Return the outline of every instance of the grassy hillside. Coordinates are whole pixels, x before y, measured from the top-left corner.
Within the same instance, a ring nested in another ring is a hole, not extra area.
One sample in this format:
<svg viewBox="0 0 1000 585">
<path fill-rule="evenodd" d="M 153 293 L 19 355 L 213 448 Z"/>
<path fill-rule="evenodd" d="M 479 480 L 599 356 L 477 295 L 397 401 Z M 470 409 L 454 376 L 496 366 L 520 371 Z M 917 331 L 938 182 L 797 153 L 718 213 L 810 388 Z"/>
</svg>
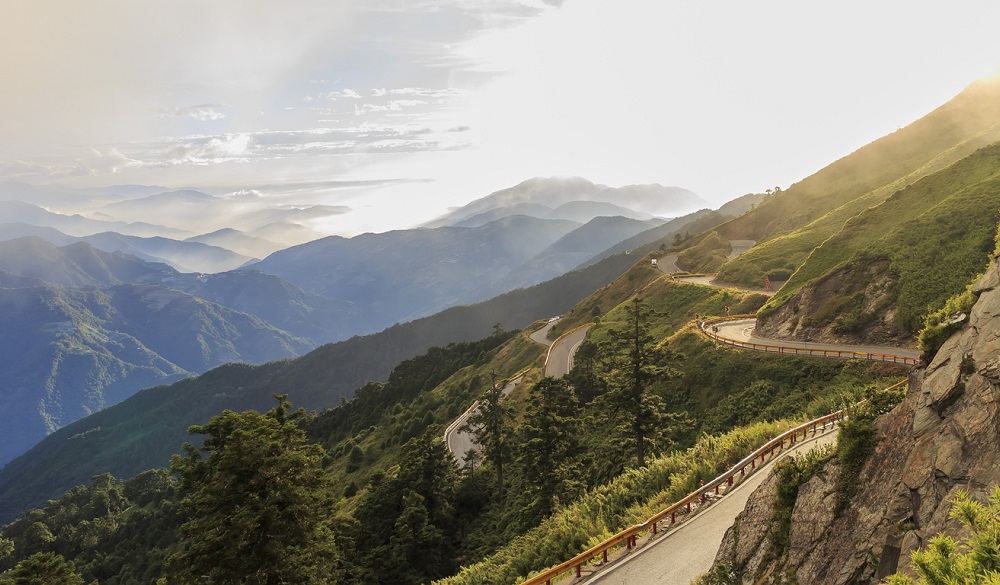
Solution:
<svg viewBox="0 0 1000 585">
<path fill-rule="evenodd" d="M 859 331 L 891 306 L 893 323 L 901 335 L 911 337 L 919 330 L 928 311 L 942 307 L 946 299 L 962 291 L 968 281 L 986 266 L 1000 219 L 1000 143 L 979 150 L 966 158 L 903 189 L 845 222 L 842 228 L 811 253 L 808 259 L 761 311 L 762 316 L 767 317 L 798 298 L 804 287 L 814 289 L 838 273 L 850 274 L 851 286 L 841 294 L 824 295 L 824 307 L 817 311 L 809 325 L 821 328 L 832 323 L 841 332 Z M 870 302 L 875 295 L 871 287 L 878 278 L 891 283 L 885 294 L 888 304 L 850 302 L 844 298 L 865 289 Z"/>
<path fill-rule="evenodd" d="M 719 233 L 729 239 L 755 239 L 761 244 L 727 264 L 720 270 L 720 277 L 729 283 L 756 284 L 771 270 L 795 270 L 813 249 L 838 231 L 845 221 L 867 208 L 877 204 L 897 191 L 964 158 L 979 148 L 1000 140 L 1000 76 L 975 82 L 952 100 L 914 123 L 866 146 L 768 198 L 747 214 L 719 226 Z"/>
</svg>

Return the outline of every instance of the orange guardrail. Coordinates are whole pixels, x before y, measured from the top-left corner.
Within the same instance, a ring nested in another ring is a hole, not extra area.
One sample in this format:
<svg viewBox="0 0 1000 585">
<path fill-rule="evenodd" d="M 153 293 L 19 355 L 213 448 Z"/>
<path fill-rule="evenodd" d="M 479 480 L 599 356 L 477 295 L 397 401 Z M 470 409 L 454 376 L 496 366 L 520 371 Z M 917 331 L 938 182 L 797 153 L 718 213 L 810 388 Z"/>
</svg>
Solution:
<svg viewBox="0 0 1000 585">
<path fill-rule="evenodd" d="M 859 359 L 911 365 L 916 365 L 920 362 L 919 358 L 871 352 L 860 352 L 848 350 L 836 350 L 813 348 L 802 348 L 770 345 L 736 340 L 723 337 L 711 330 L 711 326 L 722 322 L 755 318 L 755 315 L 740 315 L 721 318 L 715 318 L 701 323 L 700 330 L 709 337 L 719 343 L 764 352 L 784 354 L 847 359 Z"/>
<path fill-rule="evenodd" d="M 847 409 L 842 410 L 814 419 L 787 431 L 767 442 L 714 479 L 640 524 L 633 525 L 580 554 L 525 581 L 520 585 L 539 585 L 543 583 L 550 585 L 553 579 L 573 569 L 577 577 L 581 577 L 581 567 L 599 556 L 607 563 L 607 552 L 624 543 L 629 551 L 637 545 L 636 539 L 641 533 L 650 531 L 655 535 L 659 530 L 659 523 L 669 517 L 671 525 L 675 523 L 679 513 L 691 513 L 691 503 L 699 502 L 704 503 L 708 498 L 709 491 L 719 495 L 721 485 L 734 486 L 737 482 L 737 473 L 741 479 L 749 476 L 765 464 L 766 458 L 773 455 L 776 449 L 780 450 L 794 445 L 806 439 L 810 432 L 815 436 L 817 432 L 823 433 L 846 417 Z M 907 383 L 905 379 L 885 390 L 894 390 Z"/>
</svg>

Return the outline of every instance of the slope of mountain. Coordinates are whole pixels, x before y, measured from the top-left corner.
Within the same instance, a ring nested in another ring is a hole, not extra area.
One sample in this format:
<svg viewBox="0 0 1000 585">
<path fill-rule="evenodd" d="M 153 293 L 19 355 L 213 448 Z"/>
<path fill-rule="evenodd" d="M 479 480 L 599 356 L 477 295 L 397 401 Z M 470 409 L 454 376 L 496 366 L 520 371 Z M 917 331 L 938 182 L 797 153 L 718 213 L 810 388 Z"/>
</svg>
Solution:
<svg viewBox="0 0 1000 585">
<path fill-rule="evenodd" d="M 226 228 L 213 232 L 192 237 L 184 240 L 190 242 L 197 242 L 223 248 L 251 258 L 261 259 L 274 252 L 284 248 L 284 245 L 259 237 L 252 236 L 231 228 Z"/>
<path fill-rule="evenodd" d="M 299 224 L 288 222 L 273 222 L 247 232 L 248 236 L 275 242 L 281 244 L 285 247 L 298 245 L 322 238 L 323 235 Z"/>
<path fill-rule="evenodd" d="M 120 253 L 109 253 L 98 250 L 84 241 L 60 247 L 34 236 L 21 238 L 0 243 L 0 269 L 22 277 L 34 277 L 52 283 L 69 287 L 92 286 L 101 287 L 129 283 L 156 282 L 165 277 L 176 274 L 175 270 L 163 264 L 154 264 Z"/>
<path fill-rule="evenodd" d="M 569 271 L 610 246 L 646 230 L 650 227 L 649 222 L 621 217 L 597 217 L 563 236 L 516 269 L 473 293 L 475 297 L 482 298 L 500 294 L 506 291 L 529 286 L 548 280 Z"/>
<path fill-rule="evenodd" d="M 525 181 L 516 186 L 496 192 L 474 201 L 427 224 L 426 227 L 437 227 L 456 224 L 462 221 L 484 213 L 492 212 L 513 206 L 533 203 L 551 207 L 577 201 L 603 202 L 656 216 L 677 216 L 704 207 L 707 203 L 692 192 L 681 188 L 658 185 L 633 185 L 615 189 L 593 183 L 578 177 L 566 178 L 536 178 Z"/>
<path fill-rule="evenodd" d="M 188 231 L 142 222 L 105 221 L 87 218 L 80 215 L 67 215 L 51 212 L 34 205 L 18 201 L 0 201 L 0 215 L 6 223 L 22 223 L 39 226 L 55 228 L 64 233 L 75 236 L 83 236 L 110 231 L 143 237 L 161 236 L 170 238 L 181 239 L 195 235 Z"/>
<path fill-rule="evenodd" d="M 779 477 L 771 477 L 753 495 L 738 520 L 739 529 L 731 528 L 717 554 L 716 565 L 743 582 L 766 571 L 774 575 L 795 575 L 799 583 L 876 583 L 899 569 L 912 568 L 910 554 L 941 533 L 954 537 L 969 533 L 948 514 L 958 491 L 967 491 L 975 500 L 984 501 L 1000 482 L 1000 468 L 995 464 L 1000 456 L 1000 409 L 996 406 L 1000 388 L 1000 351 L 996 342 L 1000 334 L 1000 258 L 995 257 L 988 270 L 972 289 L 979 297 L 968 316 L 967 325 L 950 337 L 928 366 L 912 372 L 905 400 L 890 412 L 869 423 L 870 431 L 854 429 L 856 450 L 869 450 L 850 472 L 838 456 L 831 458 L 801 483 L 782 485 Z M 786 545 L 775 554 L 760 554 L 772 547 L 766 535 L 778 530 L 787 535 Z M 785 493 L 783 527 L 776 526 L 777 491 Z M 855 490 L 843 506 L 834 505 L 844 492 L 842 485 L 853 485 Z"/>
<path fill-rule="evenodd" d="M 217 230 L 222 225 L 241 230 L 254 230 L 269 224 L 285 222 L 294 223 L 350 212 L 350 208 L 341 206 L 314 205 L 269 207 L 253 206 L 241 206 L 238 202 L 188 189 L 159 193 L 141 198 L 115 202 L 99 208 L 97 212 L 125 221 L 138 221 L 143 218 L 156 217 L 172 225 L 180 225 L 202 232 Z"/>
<path fill-rule="evenodd" d="M 750 239 L 760 242 L 756 247 L 725 265 L 720 272 L 720 280 L 742 284 L 756 284 L 771 270 L 791 272 L 800 266 L 811 251 L 837 232 L 849 219 L 868 208 L 878 204 L 899 190 L 969 155 L 979 148 L 1000 140 L 1000 75 L 974 83 L 953 99 L 917 121 L 856 151 L 786 189 L 769 197 L 748 214 L 719 227 L 719 233 L 728 239 Z"/>
<path fill-rule="evenodd" d="M 23 288 L 0 288 L 0 353 L 5 357 L 0 366 L 0 425 L 5 431 L 0 451 L 0 463 L 5 463 L 61 426 L 128 397 L 142 387 L 169 381 L 232 361 L 260 362 L 299 355 L 310 348 L 309 342 L 282 332 L 258 319 L 159 285 L 119 285 L 104 289 L 93 287 L 73 290 L 52 284 Z"/>
<path fill-rule="evenodd" d="M 257 270 L 276 275 L 306 290 L 344 301 L 356 303 L 372 315 L 371 331 L 454 305 L 482 284 L 509 273 L 533 256 L 579 225 L 571 222 L 516 216 L 499 220 L 477 228 L 442 228 L 392 231 L 380 234 L 363 234 L 353 238 L 331 237 L 277 252 L 252 267 Z"/>
<path fill-rule="evenodd" d="M 950 166 L 916 182 L 845 222 L 841 230 L 817 247 L 789 281 L 762 310 L 758 326 L 763 335 L 847 341 L 857 339 L 913 343 L 928 311 L 942 307 L 948 298 L 961 292 L 972 277 L 981 271 L 993 249 L 996 226 L 1000 218 L 1000 143 L 981 149 Z M 799 311 L 811 318 L 794 318 Z"/>
<path fill-rule="evenodd" d="M 369 318 L 356 304 L 329 298 L 305 291 L 277 277 L 254 270 L 240 270 L 211 275 L 180 275 L 164 279 L 163 284 L 202 299 L 258 317 L 280 329 L 299 337 L 307 338 L 315 346 L 330 342 L 340 341 L 364 331 Z"/>
</svg>

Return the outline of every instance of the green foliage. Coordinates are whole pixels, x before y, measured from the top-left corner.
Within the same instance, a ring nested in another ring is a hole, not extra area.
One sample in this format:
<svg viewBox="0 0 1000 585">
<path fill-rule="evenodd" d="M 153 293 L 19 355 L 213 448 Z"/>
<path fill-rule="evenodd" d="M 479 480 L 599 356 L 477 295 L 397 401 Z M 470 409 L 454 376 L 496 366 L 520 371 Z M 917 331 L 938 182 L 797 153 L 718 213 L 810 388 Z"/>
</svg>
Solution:
<svg viewBox="0 0 1000 585">
<path fill-rule="evenodd" d="M 678 253 L 678 263 L 688 271 L 694 273 L 707 273 L 716 272 L 726 261 L 732 249 L 728 240 L 713 231 L 700 238 L 698 242 Z"/>
<path fill-rule="evenodd" d="M 964 314 L 968 316 L 978 297 L 972 290 L 972 283 L 969 283 L 964 291 L 953 296 L 946 301 L 943 307 L 928 314 L 925 319 L 923 328 L 920 332 L 918 338 L 919 347 L 922 352 L 922 357 L 925 364 L 929 362 L 948 338 L 967 323 L 967 318 L 960 320 L 955 317 Z"/>
<path fill-rule="evenodd" d="M 836 453 L 842 469 L 837 483 L 837 513 L 843 513 L 850 505 L 859 488 L 861 470 L 875 452 L 879 439 L 874 423 L 876 418 L 892 409 L 905 397 L 905 390 L 881 390 L 870 386 L 865 392 L 865 402 L 848 410 L 848 418 L 840 424 Z"/>
<path fill-rule="evenodd" d="M 0 585 L 84 585 L 85 581 L 77 571 L 73 563 L 67 561 L 62 557 L 53 553 L 36 553 L 20 563 L 14 568 L 0 575 Z"/>
<path fill-rule="evenodd" d="M 473 434 L 475 442 L 481 446 L 485 457 L 492 465 L 496 472 L 497 482 L 496 496 L 501 503 L 504 499 L 504 477 L 503 466 L 510 456 L 510 437 L 513 431 L 513 409 L 504 399 L 503 391 L 508 382 L 498 378 L 498 374 L 494 370 L 491 374 L 491 384 L 479 401 L 479 407 L 469 418 L 467 423 L 463 428 Z"/>
<path fill-rule="evenodd" d="M 580 431 L 579 406 L 575 393 L 565 380 L 546 377 L 533 386 L 528 398 L 524 422 L 519 429 L 517 462 L 527 480 L 519 498 L 527 503 L 523 512 L 523 522 L 530 526 L 534 526 L 560 506 L 569 504 L 580 494 L 584 485 L 582 469 L 578 458 L 580 454 Z"/>
<path fill-rule="evenodd" d="M 625 326 L 609 330 L 609 340 L 602 348 L 602 364 L 607 392 L 600 397 L 602 409 L 625 426 L 625 436 L 635 449 L 636 464 L 639 468 L 645 466 L 647 441 L 660 436 L 667 436 L 671 425 L 681 423 L 681 418 L 668 414 L 662 400 L 649 391 L 652 380 L 672 376 L 674 371 L 662 364 L 670 359 L 658 346 L 650 330 L 653 312 L 638 296 L 625 307 L 626 317 Z"/>
<path fill-rule="evenodd" d="M 437 436 L 426 433 L 405 443 L 400 466 L 390 474 L 375 477 L 362 497 L 354 516 L 356 520 L 354 539 L 357 544 L 358 564 L 361 572 L 360 581 L 390 584 L 415 584 L 442 577 L 452 570 L 455 530 L 455 494 L 457 478 L 454 459 Z"/>
<path fill-rule="evenodd" d="M 311 583 L 327 579 L 338 580 L 344 571 L 330 522 L 333 512 L 330 487 L 321 467 L 322 447 L 307 442 L 306 435 L 295 422 L 296 413 L 290 413 L 286 396 L 276 396 L 280 404 L 266 413 L 225 411 L 204 425 L 191 426 L 190 433 L 207 436 L 199 449 L 185 443 L 185 455 L 174 456 L 170 466 L 180 479 L 181 508 L 187 519 L 180 528 L 185 547 L 170 558 L 167 571 L 173 583 L 199 583 L 207 576 L 214 583 Z"/>
<path fill-rule="evenodd" d="M 928 548 L 912 552 L 911 561 L 919 576 L 917 581 L 898 573 L 892 576 L 886 581 L 888 585 L 929 585 L 976 584 L 995 585 L 1000 584 L 1000 488 L 994 488 L 985 503 L 974 500 L 968 493 L 961 490 L 953 501 L 950 518 L 957 520 L 971 533 L 959 542 L 947 535 L 937 535 L 930 539 Z"/>
<path fill-rule="evenodd" d="M 788 428 L 788 420 L 774 423 L 753 425 L 717 437 L 703 436 L 692 448 L 651 460 L 646 468 L 629 470 L 607 484 L 593 488 L 578 500 L 559 510 L 536 527 L 519 536 L 480 562 L 465 565 L 458 574 L 447 579 L 448 585 L 483 584 L 510 584 L 518 582 L 531 573 L 562 562 L 630 525 L 640 522 L 687 494 L 702 482 L 712 478 L 728 465 L 737 461 L 768 438 Z"/>
</svg>

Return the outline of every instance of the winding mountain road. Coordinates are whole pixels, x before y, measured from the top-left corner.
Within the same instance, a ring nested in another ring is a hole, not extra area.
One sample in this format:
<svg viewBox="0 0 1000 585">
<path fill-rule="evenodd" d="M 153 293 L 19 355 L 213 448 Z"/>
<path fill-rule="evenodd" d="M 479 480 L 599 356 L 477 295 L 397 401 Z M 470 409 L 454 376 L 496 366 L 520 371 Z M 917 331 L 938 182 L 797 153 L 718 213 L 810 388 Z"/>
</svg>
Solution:
<svg viewBox="0 0 1000 585">
<path fill-rule="evenodd" d="M 902 356 L 907 358 L 918 359 L 921 354 L 920 350 L 885 346 L 853 345 L 819 343 L 807 341 L 775 339 L 762 337 L 755 334 L 756 319 L 749 318 L 740 320 L 730 321 L 713 325 L 713 332 L 721 338 L 739 342 L 748 343 L 799 350 L 817 352 L 827 351 L 834 352 L 853 352 L 863 354 Z"/>
<path fill-rule="evenodd" d="M 558 319 L 554 319 L 543 327 L 530 334 L 529 338 L 542 345 L 549 346 L 544 372 L 546 376 L 561 377 L 570 371 L 573 365 L 573 356 L 583 341 L 591 325 L 587 325 L 562 336 L 553 342 L 547 339 L 548 332 L 557 324 Z M 464 456 L 471 448 L 481 452 L 481 447 L 475 442 L 471 433 L 461 429 L 478 407 L 478 400 L 446 428 L 443 438 L 450 452 L 462 465 Z M 503 396 L 508 395 L 523 378 L 517 377 L 509 382 L 503 389 Z"/>
<path fill-rule="evenodd" d="M 646 544 L 632 554 L 592 575 L 586 584 L 617 585 L 687 585 L 695 578 L 710 569 L 715 559 L 719 544 L 736 517 L 744 508 L 751 494 L 763 482 L 776 462 L 795 453 L 803 452 L 832 443 L 835 439 L 836 432 L 830 432 L 802 442 L 760 467 L 758 471 L 685 523 L 661 537 Z"/>
</svg>

